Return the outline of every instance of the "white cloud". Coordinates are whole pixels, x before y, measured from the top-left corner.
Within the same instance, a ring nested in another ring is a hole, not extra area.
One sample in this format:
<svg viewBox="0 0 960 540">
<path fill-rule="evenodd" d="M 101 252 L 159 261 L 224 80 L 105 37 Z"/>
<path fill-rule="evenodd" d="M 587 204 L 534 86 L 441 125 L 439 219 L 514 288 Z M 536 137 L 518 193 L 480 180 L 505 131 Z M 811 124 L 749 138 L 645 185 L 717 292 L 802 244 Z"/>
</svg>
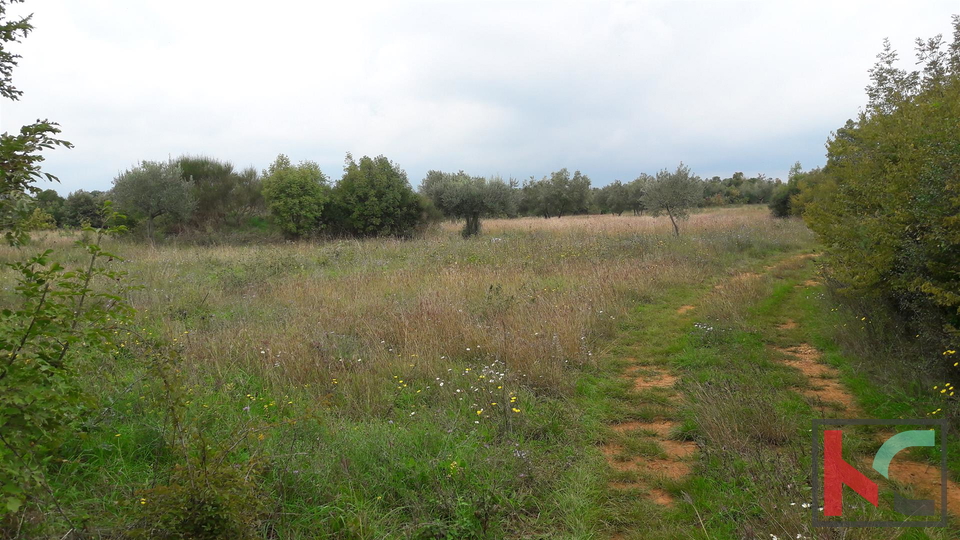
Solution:
<svg viewBox="0 0 960 540">
<path fill-rule="evenodd" d="M 22 102 L 1 104 L 0 130 L 12 130 L 40 116 L 58 120 L 77 149 L 50 153 L 47 169 L 62 177 L 61 191 L 108 188 L 113 175 L 139 161 L 196 152 L 262 168 L 279 152 L 318 161 L 329 176 L 339 177 L 344 153 L 386 155 L 406 168 L 415 184 L 429 168 L 464 169 L 474 174 L 543 175 L 562 166 L 584 170 L 598 184 L 686 162 L 702 175 L 728 175 L 736 170 L 782 177 L 795 159 L 813 167 L 823 162 L 823 143 L 863 102 L 868 70 L 886 35 L 905 58 L 912 55 L 912 38 L 948 32 L 955 2 L 928 2 L 923 9 L 897 2 L 378 2 L 271 2 L 49 0 L 28 2 L 22 9 L 34 11 L 36 31 L 16 50 L 24 56 L 14 82 L 26 93 Z"/>
</svg>

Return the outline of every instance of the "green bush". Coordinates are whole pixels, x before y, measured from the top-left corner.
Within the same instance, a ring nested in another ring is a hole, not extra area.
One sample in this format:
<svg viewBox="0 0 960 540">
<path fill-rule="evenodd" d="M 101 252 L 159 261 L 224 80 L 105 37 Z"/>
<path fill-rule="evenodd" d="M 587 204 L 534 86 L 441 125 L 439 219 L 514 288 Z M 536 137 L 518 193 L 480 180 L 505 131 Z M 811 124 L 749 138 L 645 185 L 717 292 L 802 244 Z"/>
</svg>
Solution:
<svg viewBox="0 0 960 540">
<path fill-rule="evenodd" d="M 361 236 L 408 236 L 413 234 L 419 226 L 424 213 L 421 200 L 411 188 L 405 172 L 384 156 L 373 158 L 365 156 L 356 162 L 348 153 L 344 175 L 334 188 L 333 197 L 336 207 L 334 222 L 340 232 Z"/>
<path fill-rule="evenodd" d="M 281 154 L 265 173 L 262 185 L 262 192 L 275 223 L 290 237 L 299 238 L 317 230 L 320 226 L 324 207 L 329 198 L 329 190 L 326 177 L 315 162 L 306 161 L 294 167 L 287 156 Z"/>
<path fill-rule="evenodd" d="M 101 280 L 116 283 L 123 275 L 101 266 L 100 260 L 117 258 L 100 248 L 100 240 L 107 231 L 99 230 L 95 243 L 85 246 L 89 256 L 84 268 L 68 269 L 49 260 L 51 250 L 9 266 L 19 274 L 16 289 L 19 307 L 0 311 L 0 431 L 0 516 L 17 512 L 26 500 L 46 487 L 45 468 L 65 439 L 79 430 L 90 406 L 90 394 L 79 385 L 77 375 L 87 360 L 108 358 L 114 348 L 111 343 L 114 328 L 128 320 L 133 311 L 120 295 L 94 291 L 91 287 Z"/>
<path fill-rule="evenodd" d="M 811 228 L 819 234 L 831 257 L 830 276 L 844 289 L 878 294 L 889 299 L 905 313 L 939 312 L 948 328 L 960 328 L 960 274 L 957 270 L 960 259 L 960 147 L 957 143 L 957 127 L 960 116 L 960 16 L 954 16 L 954 44 L 944 53 L 940 37 L 926 41 L 918 40 L 918 59 L 925 69 L 909 73 L 896 67 L 897 55 L 887 43 L 871 73 L 872 85 L 868 87 L 869 103 L 855 121 L 851 120 L 828 141 L 828 160 L 823 172 L 825 179 L 814 188 L 801 191 L 817 193 L 807 204 L 804 216 Z"/>
<path fill-rule="evenodd" d="M 260 537 L 257 533 L 264 505 L 257 484 L 252 481 L 251 469 L 257 464 L 230 464 L 221 456 L 204 454 L 190 459 L 186 464 L 175 464 L 167 483 L 141 492 L 134 503 L 138 508 L 139 523 L 130 531 L 132 538 L 203 540 L 216 540 L 221 539 L 242 540 Z"/>
</svg>

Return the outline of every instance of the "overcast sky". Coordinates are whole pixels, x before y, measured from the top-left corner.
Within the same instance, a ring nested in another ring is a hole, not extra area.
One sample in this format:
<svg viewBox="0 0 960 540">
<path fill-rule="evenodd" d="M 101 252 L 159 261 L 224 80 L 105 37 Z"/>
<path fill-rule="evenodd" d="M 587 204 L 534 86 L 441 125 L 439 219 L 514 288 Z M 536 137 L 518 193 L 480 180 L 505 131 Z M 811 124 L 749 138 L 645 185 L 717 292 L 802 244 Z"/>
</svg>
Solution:
<svg viewBox="0 0 960 540">
<path fill-rule="evenodd" d="M 203 154 L 263 170 L 281 151 L 295 160 L 315 160 L 332 179 L 341 177 L 344 155 L 386 155 L 405 169 L 415 186 L 429 168 L 517 178 L 540 177 L 562 167 L 584 171 L 596 186 L 675 166 L 682 160 L 702 177 L 729 176 L 736 171 L 782 178 L 797 159 L 808 169 L 823 164 L 826 138 L 864 105 L 867 74 L 886 36 L 912 66 L 914 38 L 951 33 L 950 14 L 960 12 L 958 2 L 805 1 L 791 2 L 352 2 L 165 0 L 29 0 L 13 13 L 34 13 L 35 31 L 14 51 L 24 55 L 13 81 L 25 93 L 21 102 L 0 102 L 0 131 L 14 131 L 40 117 L 59 122 L 75 149 L 49 152 L 45 170 L 60 176 L 59 192 L 110 188 L 113 177 L 142 160 L 163 160 L 183 154 Z"/>
</svg>

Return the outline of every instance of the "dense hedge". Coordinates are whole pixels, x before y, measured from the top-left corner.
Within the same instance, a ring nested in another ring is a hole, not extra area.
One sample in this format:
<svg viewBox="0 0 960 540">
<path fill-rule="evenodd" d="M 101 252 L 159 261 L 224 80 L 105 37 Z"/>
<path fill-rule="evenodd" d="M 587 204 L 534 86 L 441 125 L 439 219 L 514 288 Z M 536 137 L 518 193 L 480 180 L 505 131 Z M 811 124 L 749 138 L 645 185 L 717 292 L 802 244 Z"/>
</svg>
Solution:
<svg viewBox="0 0 960 540">
<path fill-rule="evenodd" d="M 905 313 L 916 315 L 936 312 L 950 334 L 960 328 L 960 17 L 954 16 L 954 44 L 944 47 L 939 37 L 917 43 L 921 71 L 909 72 L 897 67 L 897 55 L 888 42 L 871 72 L 870 103 L 858 116 L 836 132 L 828 142 L 828 160 L 819 181 L 806 185 L 799 196 L 805 203 L 804 216 L 810 227 L 819 234 L 831 257 L 830 274 L 843 288 L 886 297 Z"/>
</svg>

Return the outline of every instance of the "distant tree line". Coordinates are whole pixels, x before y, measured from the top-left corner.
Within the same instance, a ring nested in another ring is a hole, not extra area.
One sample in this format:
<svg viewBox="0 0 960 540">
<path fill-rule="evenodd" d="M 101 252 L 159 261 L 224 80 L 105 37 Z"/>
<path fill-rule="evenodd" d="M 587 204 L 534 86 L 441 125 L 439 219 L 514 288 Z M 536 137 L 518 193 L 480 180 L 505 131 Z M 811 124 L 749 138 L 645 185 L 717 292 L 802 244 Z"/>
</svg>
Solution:
<svg viewBox="0 0 960 540">
<path fill-rule="evenodd" d="M 590 178 L 577 170 L 572 174 L 565 168 L 538 179 L 533 177 L 521 183 L 514 179 L 473 177 L 462 171 L 454 173 L 430 170 L 419 189 L 446 218 L 465 220 L 463 235 L 469 236 L 480 232 L 480 218 L 530 216 L 549 218 L 591 213 L 622 215 L 625 211 L 637 216 L 647 212 L 653 215 L 668 214 L 677 234 L 679 229 L 675 220 L 685 218 L 691 208 L 731 204 L 770 203 L 773 194 L 783 183 L 779 180 L 770 180 L 762 175 L 747 179 L 743 173 L 737 173 L 731 178 L 722 180 L 718 177 L 704 181 L 682 164 L 674 171 L 663 170 L 654 175 L 642 174 L 628 184 L 618 180 L 599 188 L 591 187 Z"/>
<path fill-rule="evenodd" d="M 682 165 L 674 172 L 661 171 L 655 175 L 642 174 L 626 184 L 618 180 L 596 189 L 586 174 L 564 168 L 538 179 L 533 177 L 521 182 L 512 178 L 472 176 L 464 172 L 429 171 L 415 192 L 403 170 L 384 156 L 355 159 L 348 153 L 342 177 L 334 183 L 314 161 L 294 163 L 282 153 L 266 170 L 238 169 L 227 162 L 204 156 L 185 156 L 166 162 L 145 161 L 116 176 L 110 191 L 76 191 L 64 199 L 51 189 L 38 194 L 31 226 L 36 229 L 100 224 L 100 208 L 104 200 L 112 200 L 136 230 L 146 238 L 185 234 L 217 234 L 271 230 L 293 239 L 319 234 L 359 236 L 408 236 L 443 218 L 464 221 L 464 237 L 480 233 L 482 218 L 530 216 L 553 218 L 587 213 L 668 215 L 678 233 L 676 219 L 682 219 L 690 208 L 731 204 L 769 203 L 783 183 L 763 177 L 749 178 L 737 172 L 731 178 L 702 180 Z"/>
</svg>

